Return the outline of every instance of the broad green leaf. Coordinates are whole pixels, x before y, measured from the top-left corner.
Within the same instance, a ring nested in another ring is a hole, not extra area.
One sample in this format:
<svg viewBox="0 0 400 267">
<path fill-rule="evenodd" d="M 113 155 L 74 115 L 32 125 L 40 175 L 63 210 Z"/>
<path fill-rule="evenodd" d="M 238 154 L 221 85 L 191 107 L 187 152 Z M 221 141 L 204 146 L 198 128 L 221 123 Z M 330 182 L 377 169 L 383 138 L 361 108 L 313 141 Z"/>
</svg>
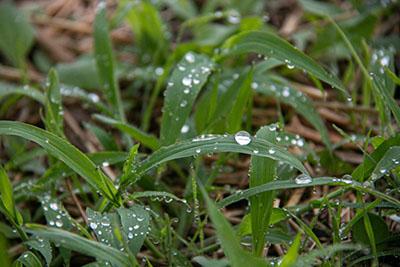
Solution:
<svg viewBox="0 0 400 267">
<path fill-rule="evenodd" d="M 387 238 L 391 235 L 389 231 L 388 227 L 385 221 L 379 216 L 375 214 L 371 213 L 367 213 L 369 218 L 370 223 L 373 229 L 374 235 L 374 237 L 376 245 L 381 244 Z M 364 220 L 359 220 L 353 225 L 352 230 L 352 235 L 356 242 L 367 245 L 370 245 L 370 241 L 366 229 Z"/>
<path fill-rule="evenodd" d="M 118 239 L 115 233 L 115 229 L 119 228 L 119 224 L 118 217 L 116 213 L 106 213 L 102 214 L 93 210 L 89 208 L 86 211 L 88 219 L 89 225 L 88 225 L 96 235 L 98 241 L 105 245 L 110 246 L 117 249 L 121 249 L 123 246 L 122 240 Z"/>
<path fill-rule="evenodd" d="M 384 155 L 379 161 L 376 165 L 371 175 L 372 180 L 376 180 L 389 173 L 392 169 L 397 168 L 400 164 L 400 146 L 392 146 L 386 151 Z"/>
<path fill-rule="evenodd" d="M 117 128 L 130 136 L 135 140 L 139 142 L 144 146 L 149 148 L 153 150 L 157 149 L 159 147 L 159 143 L 158 139 L 154 136 L 146 133 L 139 129 L 134 126 L 128 124 L 121 121 L 116 120 L 112 118 L 104 116 L 99 114 L 94 114 L 94 118 L 104 123 L 112 126 Z"/>
<path fill-rule="evenodd" d="M 63 112 L 61 95 L 59 83 L 58 76 L 57 72 L 53 69 L 51 69 L 48 75 L 48 83 L 46 95 L 45 106 L 45 116 L 44 120 L 47 130 L 61 137 L 65 136 L 64 135 L 63 130 Z"/>
<path fill-rule="evenodd" d="M 42 267 L 42 265 L 40 261 L 35 254 L 29 251 L 25 251 L 17 260 L 16 259 L 15 266 L 20 266 L 33 267 Z M 21 265 L 19 265 L 20 263 Z"/>
<path fill-rule="evenodd" d="M 318 131 L 321 135 L 323 141 L 327 148 L 331 149 L 331 144 L 328 133 L 324 123 L 321 118 L 319 114 L 315 109 L 311 100 L 305 95 L 301 92 L 288 85 L 284 85 L 274 81 L 270 79 L 267 79 L 263 76 L 256 76 L 255 79 L 255 91 L 265 95 L 272 96 L 276 98 L 280 101 L 286 104 L 290 105 L 300 114 L 312 124 Z"/>
<path fill-rule="evenodd" d="M 129 247 L 131 252 L 135 255 L 139 252 L 147 235 L 149 231 L 149 226 L 150 218 L 149 214 L 143 207 L 136 205 L 126 208 L 119 208 L 117 211 L 120 217 L 123 232 L 127 238 Z"/>
<path fill-rule="evenodd" d="M 23 13 L 16 8 L 11 2 L 5 1 L 0 4 L 0 49 L 7 58 L 16 66 L 20 68 L 25 68 L 25 58 L 33 44 L 34 38 L 34 30 Z"/>
<path fill-rule="evenodd" d="M 270 222 L 272 211 L 275 192 L 273 191 L 269 191 L 250 198 L 250 210 L 252 229 L 253 251 L 255 255 L 259 256 L 262 254 L 265 244 L 265 235 Z M 273 159 L 269 158 L 252 155 L 251 160 L 251 166 L 249 172 L 250 177 L 249 184 L 249 188 L 261 185 L 270 182 L 274 180 L 277 172 L 277 161 Z M 276 138 L 276 133 L 269 130 L 270 126 L 264 126 L 256 133 L 256 137 L 273 143 Z"/>
<path fill-rule="evenodd" d="M 262 54 L 262 55 L 274 58 L 286 63 L 289 67 L 296 67 L 301 69 L 347 94 L 347 92 L 340 80 L 336 77 L 325 70 L 312 59 L 311 58 L 295 48 L 288 42 L 276 35 L 271 33 L 258 31 L 250 31 L 246 32 L 240 33 L 227 40 L 223 47 L 227 51 L 225 55 L 247 53 L 252 52 Z"/>
<path fill-rule="evenodd" d="M 125 117 L 120 94 L 118 83 L 115 73 L 115 61 L 111 41 L 109 35 L 109 28 L 106 16 L 106 2 L 102 0 L 98 6 L 95 18 L 93 34 L 94 38 L 94 48 L 98 74 L 102 88 L 112 108 L 114 116 L 124 121 Z"/>
<path fill-rule="evenodd" d="M 299 256 L 298 251 L 300 247 L 301 239 L 301 234 L 298 234 L 287 252 L 283 258 L 281 264 L 278 266 L 283 267 L 292 267 L 296 263 L 298 256 Z"/>
<path fill-rule="evenodd" d="M 54 228 L 33 224 L 28 224 L 26 227 L 28 232 L 43 238 L 47 239 L 65 248 L 90 256 L 103 260 L 108 261 L 117 266 L 125 267 L 128 266 L 133 266 L 129 259 L 127 255 L 120 251 L 116 249 L 91 240 L 86 239 L 70 232 Z"/>
<path fill-rule="evenodd" d="M 7 121 L 0 121 L 0 135 L 7 135 L 18 136 L 36 143 L 40 145 L 55 157 L 62 161 L 68 166 L 85 179 L 91 185 L 102 192 L 105 196 L 115 203 L 120 202 L 116 197 L 116 189 L 110 179 L 102 172 L 95 165 L 88 157 L 64 139 L 57 136 L 49 132 L 31 125 L 19 122 Z"/>
<path fill-rule="evenodd" d="M 19 225 L 23 223 L 23 220 L 21 215 L 17 209 L 15 205 L 13 194 L 13 188 L 10 180 L 5 169 L 0 165 L 0 198 L 3 205 L 8 214 L 11 218 L 10 219 Z"/>
<path fill-rule="evenodd" d="M 50 266 L 53 256 L 52 253 L 53 253 L 51 245 L 49 241 L 38 237 L 35 237 L 25 242 L 26 245 L 40 252 L 41 254 L 44 258 L 46 262 L 47 266 Z"/>
<path fill-rule="evenodd" d="M 52 198 L 50 195 L 46 194 L 45 195 L 38 197 L 41 203 L 44 213 L 47 222 L 49 226 L 54 227 L 61 228 L 67 230 L 71 230 L 75 225 L 72 218 L 62 204 L 57 198 Z"/>
<path fill-rule="evenodd" d="M 304 173 L 307 173 L 306 169 L 298 159 L 280 147 L 267 141 L 255 137 L 251 137 L 251 142 L 247 145 L 240 145 L 235 141 L 235 137 L 231 135 L 205 135 L 193 139 L 180 142 L 170 146 L 162 147 L 136 166 L 135 171 L 124 180 L 120 182 L 135 182 L 142 175 L 151 169 L 165 162 L 176 159 L 210 153 L 231 152 L 241 153 L 274 159 L 288 164 Z"/>
<path fill-rule="evenodd" d="M 202 186 L 201 189 L 204 198 L 207 204 L 208 213 L 217 232 L 217 235 L 220 240 L 224 253 L 228 258 L 232 267 L 238 267 L 247 265 L 256 267 L 263 266 L 268 266 L 267 262 L 262 259 L 254 257 L 246 251 L 241 248 L 239 241 L 234 231 L 229 223 L 220 212 L 217 208 L 213 202 L 207 195 L 205 190 Z"/>
<path fill-rule="evenodd" d="M 167 88 L 165 92 L 165 96 L 163 110 L 163 114 L 161 124 L 160 137 L 162 145 L 169 145 L 175 142 L 181 133 L 181 129 L 189 115 L 193 107 L 194 102 L 201 89 L 207 81 L 208 77 L 213 69 L 213 63 L 208 57 L 191 52 L 188 52 L 181 61 L 180 61 L 170 77 Z"/>
</svg>

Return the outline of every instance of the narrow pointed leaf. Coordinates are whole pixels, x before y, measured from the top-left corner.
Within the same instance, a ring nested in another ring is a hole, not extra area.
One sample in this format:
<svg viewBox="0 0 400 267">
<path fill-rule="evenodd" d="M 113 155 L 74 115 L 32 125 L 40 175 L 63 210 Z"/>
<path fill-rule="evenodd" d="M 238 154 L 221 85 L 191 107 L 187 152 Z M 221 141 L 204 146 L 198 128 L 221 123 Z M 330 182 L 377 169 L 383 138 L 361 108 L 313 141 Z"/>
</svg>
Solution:
<svg viewBox="0 0 400 267">
<path fill-rule="evenodd" d="M 206 82 L 213 68 L 213 63 L 208 57 L 191 52 L 188 52 L 178 64 L 171 76 L 169 80 L 165 95 L 162 120 L 160 134 L 161 143 L 164 145 L 169 145 L 175 142 L 181 133 L 181 129 L 189 115 L 193 107 L 194 102 L 201 89 Z"/>
</svg>

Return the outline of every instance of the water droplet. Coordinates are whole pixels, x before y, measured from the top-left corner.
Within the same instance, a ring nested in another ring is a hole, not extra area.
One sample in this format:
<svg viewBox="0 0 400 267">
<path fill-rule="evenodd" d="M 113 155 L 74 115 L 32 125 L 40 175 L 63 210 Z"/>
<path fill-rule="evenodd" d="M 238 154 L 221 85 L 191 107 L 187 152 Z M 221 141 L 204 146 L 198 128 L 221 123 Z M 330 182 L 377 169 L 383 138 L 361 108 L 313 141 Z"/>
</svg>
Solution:
<svg viewBox="0 0 400 267">
<path fill-rule="evenodd" d="M 237 144 L 238 143 L 240 145 L 247 145 L 252 141 L 251 136 L 248 132 L 244 131 L 240 131 L 235 134 L 234 138 Z"/>
<path fill-rule="evenodd" d="M 194 151 L 198 154 L 201 152 L 201 148 L 200 150 L 199 148 Z"/>
<path fill-rule="evenodd" d="M 58 204 L 56 203 L 50 203 L 50 205 L 49 205 L 52 210 L 56 211 L 60 208 L 58 208 Z"/>
<path fill-rule="evenodd" d="M 272 155 L 272 154 L 276 154 L 274 153 L 276 152 L 275 149 L 271 148 L 268 150 L 268 153 Z"/>
<path fill-rule="evenodd" d="M 192 79 L 188 77 L 184 77 L 182 80 L 182 84 L 186 86 L 191 86 L 192 84 Z"/>
<path fill-rule="evenodd" d="M 283 96 L 285 97 L 289 97 L 290 95 L 290 91 L 288 87 L 284 87 L 284 89 L 282 93 Z"/>
<path fill-rule="evenodd" d="M 312 182 L 312 178 L 309 175 L 303 174 L 300 175 L 295 178 L 295 183 L 298 184 L 308 184 Z"/>
<path fill-rule="evenodd" d="M 294 66 L 287 58 L 285 61 L 285 65 L 286 64 L 288 69 L 293 69 L 294 67 Z"/>
<path fill-rule="evenodd" d="M 189 54 L 188 52 L 185 56 L 185 60 L 190 63 L 194 63 L 195 62 L 195 58 L 193 54 L 189 52 Z"/>
<path fill-rule="evenodd" d="M 252 82 L 251 85 L 252 90 L 253 89 L 257 89 L 258 87 L 258 83 L 256 82 Z"/>
<path fill-rule="evenodd" d="M 97 94 L 93 93 L 89 93 L 88 96 L 91 101 L 95 103 L 99 102 L 100 100 L 99 96 Z"/>
<path fill-rule="evenodd" d="M 56 223 L 55 223 L 58 228 L 59 226 L 59 228 L 63 226 L 63 222 L 61 221 L 56 221 Z"/>
<path fill-rule="evenodd" d="M 139 229 L 139 225 L 134 225 L 134 227 L 132 227 L 136 230 Z"/>
<path fill-rule="evenodd" d="M 190 93 L 190 89 L 188 88 L 186 88 L 183 90 L 184 94 L 189 94 Z"/>
<path fill-rule="evenodd" d="M 97 229 L 98 226 L 97 223 L 91 222 L 89 226 L 91 226 L 89 227 L 93 229 L 93 230 Z"/>
<path fill-rule="evenodd" d="M 259 152 L 260 151 L 256 149 L 252 151 L 254 152 L 252 153 L 258 154 Z"/>
<path fill-rule="evenodd" d="M 110 164 L 110 163 L 106 161 L 102 163 L 103 168 L 104 167 L 108 167 Z"/>
<path fill-rule="evenodd" d="M 186 107 L 187 105 L 187 101 L 186 100 L 182 100 L 181 104 L 180 102 L 180 107 Z"/>
<path fill-rule="evenodd" d="M 241 19 L 240 15 L 236 10 L 232 10 L 234 11 L 231 11 L 227 19 L 229 23 L 233 24 L 237 24 L 240 23 Z"/>
<path fill-rule="evenodd" d="M 160 76 L 164 73 L 164 69 L 161 67 L 157 67 L 155 70 L 155 74 L 158 76 Z"/>
<path fill-rule="evenodd" d="M 128 234 L 128 238 L 131 239 L 133 238 L 133 233 L 129 232 Z"/>
<path fill-rule="evenodd" d="M 186 124 L 182 126 L 181 131 L 182 134 L 188 133 L 190 129 L 189 125 Z"/>
</svg>

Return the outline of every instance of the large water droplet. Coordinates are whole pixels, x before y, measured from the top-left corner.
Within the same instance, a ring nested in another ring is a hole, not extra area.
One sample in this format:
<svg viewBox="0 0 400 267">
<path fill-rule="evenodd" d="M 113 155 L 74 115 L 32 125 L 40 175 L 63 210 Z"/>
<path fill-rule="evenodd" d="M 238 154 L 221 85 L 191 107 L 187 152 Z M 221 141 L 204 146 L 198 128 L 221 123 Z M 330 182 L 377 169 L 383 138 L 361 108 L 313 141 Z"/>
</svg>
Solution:
<svg viewBox="0 0 400 267">
<path fill-rule="evenodd" d="M 236 133 L 234 137 L 235 141 L 240 145 L 247 145 L 252 141 L 251 136 L 248 132 L 244 131 L 240 131 Z"/>
<path fill-rule="evenodd" d="M 300 175 L 295 178 L 295 183 L 298 184 L 308 184 L 312 182 L 312 178 L 309 175 L 303 174 Z"/>
<path fill-rule="evenodd" d="M 188 77 L 184 77 L 182 80 L 182 84 L 186 86 L 191 86 L 192 84 L 192 79 Z"/>
<path fill-rule="evenodd" d="M 188 52 L 185 56 L 185 60 L 190 63 L 194 63 L 195 62 L 195 58 L 193 54 L 189 52 L 189 54 Z"/>
</svg>

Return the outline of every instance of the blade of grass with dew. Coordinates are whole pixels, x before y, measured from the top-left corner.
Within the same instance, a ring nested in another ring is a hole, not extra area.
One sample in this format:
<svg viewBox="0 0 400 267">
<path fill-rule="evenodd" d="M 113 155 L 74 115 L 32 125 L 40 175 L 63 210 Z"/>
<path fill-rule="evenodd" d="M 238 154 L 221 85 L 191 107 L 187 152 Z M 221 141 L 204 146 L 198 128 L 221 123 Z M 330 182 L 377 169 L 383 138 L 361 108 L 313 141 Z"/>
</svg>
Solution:
<svg viewBox="0 0 400 267">
<path fill-rule="evenodd" d="M 34 28 L 30 24 L 28 20 L 23 13 L 19 10 L 9 1 L 5 1 L 0 4 L 0 30 L 1 34 L 0 43 L 0 51 L 17 67 L 21 70 L 23 81 L 26 77 L 27 68 L 25 60 L 26 56 L 33 44 L 35 35 Z"/>
<path fill-rule="evenodd" d="M 116 199 L 116 194 L 117 190 L 109 178 L 104 173 L 97 169 L 96 165 L 84 154 L 75 147 L 67 142 L 66 140 L 55 135 L 49 132 L 31 125 L 19 122 L 9 121 L 0 121 L 0 135 L 9 135 L 22 137 L 38 144 L 55 157 L 62 161 L 73 170 L 84 178 L 87 182 L 100 191 L 109 199 L 116 204 L 118 204 L 120 199 Z"/>
<path fill-rule="evenodd" d="M 400 146 L 392 146 L 387 150 L 383 156 L 376 165 L 371 175 L 372 180 L 376 180 L 389 173 L 390 173 L 391 170 L 400 166 Z"/>
<path fill-rule="evenodd" d="M 331 16 L 339 15 L 339 14 L 343 13 L 343 10 L 336 5 L 334 4 L 317 1 L 311 0 L 300 0 L 299 2 L 304 10 L 308 12 L 322 16 L 330 15 Z"/>
<path fill-rule="evenodd" d="M 274 196 L 274 191 L 270 191 L 250 198 L 250 209 L 252 233 L 253 253 L 257 256 L 261 256 L 265 245 L 265 235 L 269 225 L 272 212 Z M 277 169 L 277 162 L 276 160 L 264 157 L 260 157 L 253 155 L 251 158 L 251 166 L 249 172 L 250 177 L 249 184 L 249 188 L 267 183 L 273 181 L 276 175 Z M 276 137 L 276 133 L 269 130 L 269 126 L 264 126 L 257 131 L 256 136 L 258 138 L 266 140 L 270 142 L 274 142 Z"/>
<path fill-rule="evenodd" d="M 149 213 L 142 207 L 138 205 L 134 205 L 128 208 L 120 208 L 116 210 L 120 218 L 122 229 L 127 238 L 130 251 L 135 255 L 139 252 L 143 244 L 145 239 L 149 232 L 150 218 Z"/>
<path fill-rule="evenodd" d="M 393 97 L 389 93 L 383 86 L 382 81 L 379 77 L 375 75 L 371 76 L 361 60 L 353 46 L 343 31 L 330 16 L 328 18 L 342 38 L 348 48 L 351 52 L 351 53 L 358 64 L 362 72 L 364 77 L 373 89 L 376 96 L 382 99 L 382 100 L 389 108 L 393 114 L 396 120 L 397 124 L 400 124 L 400 108 Z M 385 112 L 381 110 L 380 112 Z"/>
<path fill-rule="evenodd" d="M 51 263 L 53 258 L 53 252 L 51 244 L 49 241 L 38 237 L 33 236 L 31 239 L 23 243 L 26 245 L 34 249 L 39 252 L 43 257 L 44 258 L 47 265 L 48 266 L 50 266 Z"/>
<path fill-rule="evenodd" d="M 255 82 L 257 86 L 254 86 L 256 92 L 266 95 L 275 97 L 284 103 L 290 105 L 300 114 L 312 124 L 318 131 L 321 135 L 322 140 L 328 149 L 332 150 L 332 145 L 329 138 L 328 132 L 325 125 L 318 112 L 316 111 L 312 102 L 306 95 L 299 91 L 288 85 L 284 85 L 267 78 L 263 76 L 255 77 Z"/>
<path fill-rule="evenodd" d="M 178 64 L 172 74 L 165 92 L 162 121 L 161 120 L 160 138 L 162 145 L 169 145 L 175 142 L 181 133 L 181 129 L 189 115 L 192 109 L 195 99 L 206 82 L 213 69 L 213 62 L 206 56 L 198 54 L 189 51 Z"/>
<path fill-rule="evenodd" d="M 98 73 L 103 90 L 112 108 L 115 117 L 125 122 L 125 116 L 122 104 L 118 82 L 115 75 L 115 63 L 111 41 L 109 35 L 109 28 L 106 16 L 106 2 L 102 0 L 98 5 L 94 23 L 94 28 L 93 32 L 94 40 L 94 49 Z"/>
<path fill-rule="evenodd" d="M 158 149 L 160 145 L 158 140 L 155 136 L 148 134 L 137 128 L 136 127 L 115 119 L 98 114 L 93 115 L 93 117 L 99 121 L 117 128 L 130 136 L 135 140 L 139 142 L 144 146 L 149 148 L 153 150 Z"/>
<path fill-rule="evenodd" d="M 243 250 L 240 246 L 239 240 L 231 226 L 214 204 L 212 200 L 208 196 L 203 186 L 199 186 L 207 205 L 208 213 L 217 232 L 217 235 L 221 241 L 221 245 L 225 254 L 228 258 L 230 262 L 232 267 L 238 267 L 248 265 L 258 267 L 264 266 L 268 266 L 267 262 L 262 259 L 254 257 L 249 253 Z"/>
<path fill-rule="evenodd" d="M 52 197 L 47 194 L 41 196 L 37 196 L 42 206 L 43 212 L 47 222 L 50 227 L 55 227 L 63 229 L 70 231 L 74 228 L 75 224 L 72 218 L 62 204 L 56 197 Z"/>
<path fill-rule="evenodd" d="M 125 267 L 132 266 L 132 262 L 129 259 L 127 255 L 120 251 L 116 249 L 100 243 L 82 237 L 64 230 L 33 224 L 27 224 L 26 227 L 27 232 L 49 240 L 61 246 L 77 252 L 103 260 L 108 261 L 117 266 Z"/>
<path fill-rule="evenodd" d="M 0 98 L 10 95 L 20 95 L 29 97 L 42 104 L 44 104 L 45 100 L 45 96 L 43 95 L 41 91 L 40 91 L 35 88 L 28 86 L 22 86 L 24 87 L 13 85 L 15 84 L 11 84 L 4 82 L 0 81 Z"/>
<path fill-rule="evenodd" d="M 61 137 L 65 136 L 64 135 L 63 130 L 63 115 L 62 100 L 61 96 L 58 76 L 57 72 L 53 69 L 51 69 L 48 74 L 47 89 L 45 103 L 45 114 L 44 121 L 47 130 Z"/>
<path fill-rule="evenodd" d="M 361 182 L 365 180 L 371 175 L 375 168 L 377 164 L 391 147 L 400 146 L 400 135 L 396 135 L 395 137 L 392 137 L 386 140 L 382 143 L 375 150 L 375 151 L 368 155 L 366 155 L 364 161 L 358 166 L 356 168 L 351 174 L 354 180 Z"/>
<path fill-rule="evenodd" d="M 21 256 L 17 258 L 13 265 L 14 266 L 18 266 L 35 267 L 41 267 L 43 266 L 41 262 L 35 254 L 30 251 L 25 251 L 25 252 L 21 254 Z"/>
<path fill-rule="evenodd" d="M 234 136 L 230 135 L 207 135 L 189 140 L 183 141 L 170 146 L 162 147 L 136 166 L 133 173 L 121 182 L 123 183 L 136 181 L 142 175 L 151 169 L 165 162 L 176 159 L 210 153 L 231 152 L 241 153 L 263 157 L 266 157 L 287 163 L 297 169 L 304 173 L 308 173 L 300 161 L 295 157 L 282 148 L 267 141 L 256 138 L 252 138 L 250 143 L 247 145 L 239 145 L 235 140 Z"/>
<path fill-rule="evenodd" d="M 313 75 L 323 81 L 338 89 L 347 95 L 348 93 L 339 79 L 332 74 L 330 74 L 308 56 L 298 50 L 285 40 L 274 34 L 266 32 L 256 31 L 250 31 L 237 34 L 226 41 L 222 48 L 227 52 L 222 55 L 223 57 L 234 54 L 239 54 L 252 52 L 261 54 L 269 57 L 274 58 L 286 63 L 290 68 L 295 67 L 299 68 Z"/>
</svg>

